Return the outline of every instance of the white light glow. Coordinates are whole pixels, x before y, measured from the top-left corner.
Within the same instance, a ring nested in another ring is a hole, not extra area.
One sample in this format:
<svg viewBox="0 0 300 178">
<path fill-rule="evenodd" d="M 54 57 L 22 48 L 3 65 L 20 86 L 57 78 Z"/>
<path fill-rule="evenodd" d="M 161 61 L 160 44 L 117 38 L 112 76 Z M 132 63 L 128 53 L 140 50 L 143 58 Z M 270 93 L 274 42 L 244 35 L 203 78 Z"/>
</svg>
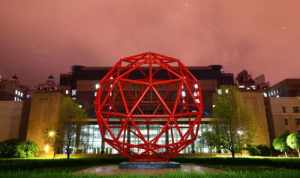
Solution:
<svg viewBox="0 0 300 178">
<path fill-rule="evenodd" d="M 242 135 L 245 133 L 241 130 L 237 130 L 237 134 L 241 136 Z"/>
<path fill-rule="evenodd" d="M 195 84 L 194 87 L 196 89 L 200 88 L 199 87 L 198 84 Z"/>
<path fill-rule="evenodd" d="M 67 96 L 69 94 L 69 90 L 66 90 L 65 93 Z"/>
<path fill-rule="evenodd" d="M 264 91 L 263 95 L 265 98 L 268 97 L 267 93 L 265 92 Z"/>
<path fill-rule="evenodd" d="M 218 95 L 222 95 L 222 90 L 220 89 L 217 90 Z"/>
<path fill-rule="evenodd" d="M 199 95 L 197 94 L 199 93 L 195 92 L 192 94 L 196 97 Z"/>
<path fill-rule="evenodd" d="M 181 92 L 182 97 L 186 97 L 186 92 L 184 91 Z"/>
<path fill-rule="evenodd" d="M 226 89 L 225 92 L 227 95 L 229 93 L 229 89 Z"/>
<path fill-rule="evenodd" d="M 100 87 L 101 86 L 97 83 L 96 85 L 95 83 L 95 89 L 99 89 Z"/>
<path fill-rule="evenodd" d="M 74 88 L 72 91 L 72 94 L 70 95 L 75 96 L 77 92 Z"/>
</svg>

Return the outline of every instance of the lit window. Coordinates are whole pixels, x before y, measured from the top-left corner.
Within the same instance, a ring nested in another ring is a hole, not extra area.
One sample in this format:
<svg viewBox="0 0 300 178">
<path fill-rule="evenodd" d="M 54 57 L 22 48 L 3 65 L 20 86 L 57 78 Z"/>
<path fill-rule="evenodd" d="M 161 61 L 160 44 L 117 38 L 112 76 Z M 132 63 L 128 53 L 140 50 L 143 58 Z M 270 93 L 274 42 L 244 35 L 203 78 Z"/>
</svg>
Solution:
<svg viewBox="0 0 300 178">
<path fill-rule="evenodd" d="M 94 92 L 94 96 L 97 96 L 97 92 Z"/>
<path fill-rule="evenodd" d="M 182 97 L 186 97 L 186 92 L 184 91 L 181 92 Z"/>
<path fill-rule="evenodd" d="M 76 94 L 76 90 L 74 88 L 72 91 L 72 96 L 75 96 Z"/>
<path fill-rule="evenodd" d="M 239 85 L 239 88 L 245 88 L 245 86 L 243 85 Z"/>
<path fill-rule="evenodd" d="M 100 87 L 101 86 L 97 83 L 96 85 L 95 83 L 95 89 L 99 89 Z"/>
<path fill-rule="evenodd" d="M 66 90 L 65 93 L 67 96 L 69 94 L 69 90 Z"/>
<path fill-rule="evenodd" d="M 194 87 L 196 89 L 198 89 L 198 84 L 195 84 Z"/>
<path fill-rule="evenodd" d="M 193 93 L 194 97 L 197 97 L 198 96 L 197 92 L 195 92 Z"/>
<path fill-rule="evenodd" d="M 17 97 L 14 97 L 14 101 L 17 101 Z"/>
<path fill-rule="evenodd" d="M 225 92 L 227 95 L 229 93 L 229 89 L 226 89 Z"/>
<path fill-rule="evenodd" d="M 299 113 L 300 111 L 299 106 L 295 106 L 294 108 L 293 106 L 293 112 L 295 113 Z"/>
<path fill-rule="evenodd" d="M 200 103 L 200 101 L 198 98 L 196 99 L 195 100 L 196 103 Z"/>
<path fill-rule="evenodd" d="M 266 99 L 268 96 L 268 95 L 265 91 L 263 94 Z"/>
<path fill-rule="evenodd" d="M 15 95 L 18 95 L 18 90 L 15 90 Z"/>
<path fill-rule="evenodd" d="M 222 90 L 220 89 L 217 90 L 218 95 L 222 95 Z"/>
</svg>

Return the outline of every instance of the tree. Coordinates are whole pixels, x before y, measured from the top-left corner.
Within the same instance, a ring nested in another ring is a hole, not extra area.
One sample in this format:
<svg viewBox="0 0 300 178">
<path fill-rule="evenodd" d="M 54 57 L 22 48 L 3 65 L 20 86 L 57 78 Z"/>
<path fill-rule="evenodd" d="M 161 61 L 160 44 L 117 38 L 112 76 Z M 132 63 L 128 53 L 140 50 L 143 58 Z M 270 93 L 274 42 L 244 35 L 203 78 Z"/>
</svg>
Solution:
<svg viewBox="0 0 300 178">
<path fill-rule="evenodd" d="M 204 140 L 206 144 L 209 148 L 211 150 L 212 150 L 216 149 L 218 153 L 219 152 L 220 152 L 221 148 L 219 147 L 221 147 L 220 138 L 214 131 L 207 131 L 203 133 L 202 132 L 201 139 L 203 139 Z"/>
<path fill-rule="evenodd" d="M 223 86 L 218 90 L 218 94 L 214 97 L 214 101 L 213 114 L 216 119 L 217 117 L 216 126 L 216 133 L 218 136 L 219 142 L 222 148 L 231 152 L 232 158 L 235 158 L 235 153 L 241 151 L 245 145 L 251 143 L 254 131 L 255 130 L 252 117 L 250 112 L 245 104 L 242 100 L 239 91 L 235 87 L 229 86 Z"/>
<path fill-rule="evenodd" d="M 289 134 L 290 133 L 286 132 L 284 133 L 280 136 L 274 139 L 272 144 L 275 150 L 282 152 L 284 152 L 284 153 L 287 158 L 287 153 L 288 147 L 286 139 L 287 141 L 287 137 Z"/>
<path fill-rule="evenodd" d="M 58 145 L 63 146 L 64 146 L 64 150 L 66 151 L 68 160 L 70 157 L 70 155 L 73 151 L 72 146 L 75 140 L 74 135 L 78 134 L 77 133 L 77 129 L 80 125 L 83 119 L 88 117 L 82 106 L 73 101 L 70 97 L 64 97 L 62 101 L 60 111 L 60 119 L 59 134 L 60 132 L 62 137 L 58 137 L 57 141 Z"/>
<path fill-rule="evenodd" d="M 288 135 L 287 138 L 286 142 L 288 146 L 292 149 L 297 151 L 299 159 L 300 157 L 300 133 L 292 133 Z"/>
</svg>

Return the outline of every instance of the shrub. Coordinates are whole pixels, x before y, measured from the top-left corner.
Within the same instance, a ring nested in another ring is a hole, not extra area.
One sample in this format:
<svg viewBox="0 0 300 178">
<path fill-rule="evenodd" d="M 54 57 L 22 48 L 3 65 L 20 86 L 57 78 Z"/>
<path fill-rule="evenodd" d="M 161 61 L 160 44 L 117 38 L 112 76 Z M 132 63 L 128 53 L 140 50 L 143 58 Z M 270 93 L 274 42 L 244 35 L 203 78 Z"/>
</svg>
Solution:
<svg viewBox="0 0 300 178">
<path fill-rule="evenodd" d="M 266 145 L 258 145 L 256 148 L 259 150 L 260 154 L 259 156 L 270 156 L 272 151 L 271 152 L 271 148 Z"/>
<path fill-rule="evenodd" d="M 38 147 L 34 142 L 30 141 L 22 141 L 15 139 L 9 139 L 11 140 L 7 140 L 0 143 L 0 157 L 7 158 L 22 158 L 33 157 L 38 151 Z"/>
<path fill-rule="evenodd" d="M 251 156 L 256 156 L 260 155 L 260 150 L 255 146 L 248 146 L 246 149 Z"/>
<path fill-rule="evenodd" d="M 270 156 L 271 154 L 271 150 L 268 146 L 264 145 L 259 145 L 255 146 L 249 146 L 248 145 L 247 150 L 251 156 Z"/>
<path fill-rule="evenodd" d="M 35 142 L 30 141 L 26 141 L 24 142 L 23 142 L 17 145 L 17 157 L 21 158 L 25 158 L 37 156 L 36 155 L 38 151 L 38 147 L 37 144 L 33 143 Z"/>
<path fill-rule="evenodd" d="M 7 140 L 0 143 L 0 157 L 8 158 L 17 157 L 17 146 L 20 142 L 19 140 L 15 139 L 10 139 L 12 140 Z"/>
</svg>

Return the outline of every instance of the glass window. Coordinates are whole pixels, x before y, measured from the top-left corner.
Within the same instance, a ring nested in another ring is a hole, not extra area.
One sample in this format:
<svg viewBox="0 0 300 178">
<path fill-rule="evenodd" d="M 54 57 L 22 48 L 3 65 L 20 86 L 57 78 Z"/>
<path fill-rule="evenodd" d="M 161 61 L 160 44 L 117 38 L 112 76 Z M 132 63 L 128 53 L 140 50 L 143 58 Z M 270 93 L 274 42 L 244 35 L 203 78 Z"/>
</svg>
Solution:
<svg viewBox="0 0 300 178">
<path fill-rule="evenodd" d="M 284 106 L 282 106 L 282 112 L 285 113 L 286 113 L 286 107 Z"/>
<path fill-rule="evenodd" d="M 300 125 L 300 118 L 296 118 L 298 119 L 295 119 L 297 127 L 298 126 Z"/>
<path fill-rule="evenodd" d="M 295 106 L 294 108 L 293 106 L 293 112 L 295 113 L 299 113 L 300 111 L 299 106 Z"/>
<path fill-rule="evenodd" d="M 286 117 L 284 120 L 284 124 L 287 125 L 288 125 L 288 119 Z"/>
</svg>

